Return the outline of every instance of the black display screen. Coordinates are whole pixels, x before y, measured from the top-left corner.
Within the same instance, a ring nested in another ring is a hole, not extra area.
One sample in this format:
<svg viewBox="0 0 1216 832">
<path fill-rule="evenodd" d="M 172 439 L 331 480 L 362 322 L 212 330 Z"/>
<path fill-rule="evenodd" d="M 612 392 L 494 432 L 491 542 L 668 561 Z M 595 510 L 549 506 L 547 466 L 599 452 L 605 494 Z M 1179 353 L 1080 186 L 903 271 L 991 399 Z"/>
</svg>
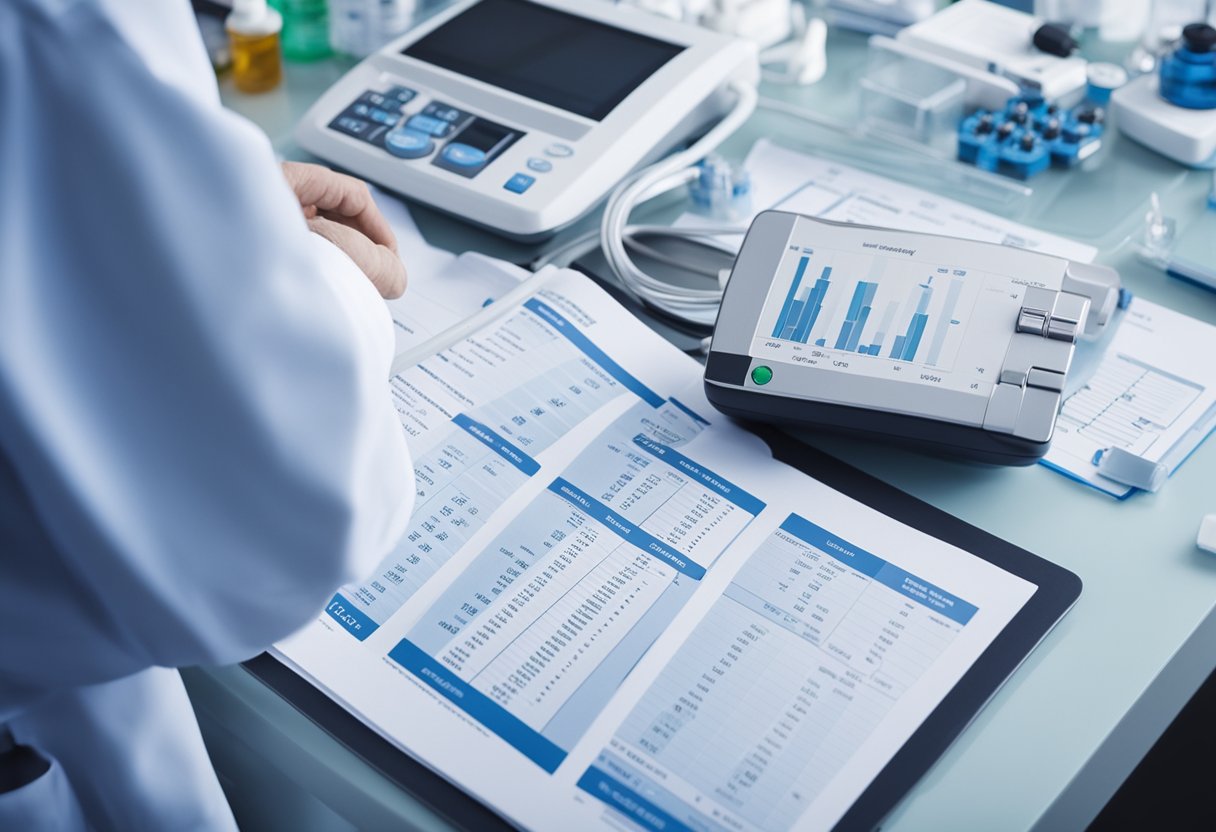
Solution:
<svg viewBox="0 0 1216 832">
<path fill-rule="evenodd" d="M 481 0 L 403 50 L 405 55 L 599 122 L 642 83 L 681 51 L 683 47 L 523 0 Z"/>
</svg>

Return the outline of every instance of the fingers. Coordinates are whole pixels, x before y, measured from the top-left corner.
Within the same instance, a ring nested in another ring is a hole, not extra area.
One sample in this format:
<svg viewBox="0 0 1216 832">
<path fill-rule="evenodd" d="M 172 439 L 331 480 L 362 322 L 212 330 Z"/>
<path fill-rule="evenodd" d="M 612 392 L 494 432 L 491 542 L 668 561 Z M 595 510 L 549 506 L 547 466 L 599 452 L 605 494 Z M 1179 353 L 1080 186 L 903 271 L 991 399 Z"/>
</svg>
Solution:
<svg viewBox="0 0 1216 832">
<path fill-rule="evenodd" d="M 284 175 L 304 210 L 306 218 L 321 216 L 356 230 L 373 242 L 396 252 L 397 242 L 391 228 L 377 207 L 365 183 L 353 177 L 341 174 L 319 165 L 285 161 L 282 166 Z"/>
<path fill-rule="evenodd" d="M 330 241 L 348 255 L 365 274 L 383 298 L 390 299 L 399 297 L 405 292 L 407 277 L 404 265 L 396 253 L 384 245 L 376 243 L 354 228 L 321 216 L 315 216 L 307 221 L 311 230 Z"/>
</svg>

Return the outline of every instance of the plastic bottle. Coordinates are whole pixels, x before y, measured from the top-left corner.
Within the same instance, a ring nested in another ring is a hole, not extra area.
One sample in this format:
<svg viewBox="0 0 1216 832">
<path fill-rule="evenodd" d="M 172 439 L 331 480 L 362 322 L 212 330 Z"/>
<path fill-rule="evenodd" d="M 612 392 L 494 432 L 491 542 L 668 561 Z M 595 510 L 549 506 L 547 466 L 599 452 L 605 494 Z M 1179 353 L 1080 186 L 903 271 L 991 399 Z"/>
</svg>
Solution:
<svg viewBox="0 0 1216 832">
<path fill-rule="evenodd" d="M 271 5 L 281 13 L 283 19 L 282 50 L 285 58 L 294 61 L 312 61 L 331 55 L 329 40 L 329 12 L 327 0 L 271 0 Z"/>
<path fill-rule="evenodd" d="M 231 44 L 234 83 L 239 90 L 248 93 L 257 93 L 272 89 L 280 83 L 282 76 L 279 35 L 282 27 L 282 18 L 279 12 L 268 7 L 266 0 L 235 0 L 232 12 L 224 22 Z"/>
<path fill-rule="evenodd" d="M 332 0 L 330 11 L 330 43 L 334 51 L 360 58 L 365 57 L 408 29 L 416 11 L 415 0 Z"/>
</svg>

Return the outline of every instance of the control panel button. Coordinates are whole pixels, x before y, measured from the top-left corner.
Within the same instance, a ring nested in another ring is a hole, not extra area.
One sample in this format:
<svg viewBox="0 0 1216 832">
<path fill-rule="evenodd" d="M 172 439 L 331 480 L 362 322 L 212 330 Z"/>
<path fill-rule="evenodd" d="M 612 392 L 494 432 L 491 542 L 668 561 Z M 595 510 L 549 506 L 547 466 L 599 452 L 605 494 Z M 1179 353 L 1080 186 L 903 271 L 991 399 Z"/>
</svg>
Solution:
<svg viewBox="0 0 1216 832">
<path fill-rule="evenodd" d="M 365 120 L 353 116 L 343 115 L 335 119 L 330 125 L 331 128 L 351 136 L 358 138 L 364 138 L 372 127 L 371 123 Z"/>
<path fill-rule="evenodd" d="M 456 166 L 464 168 L 471 168 L 483 166 L 488 158 L 486 152 L 466 144 L 453 142 L 445 146 L 441 154 L 444 161 Z"/>
<path fill-rule="evenodd" d="M 510 178 L 504 185 L 505 189 L 514 193 L 521 194 L 528 190 L 535 181 L 535 178 L 521 173 L 517 173 Z"/>
<path fill-rule="evenodd" d="M 452 128 L 450 123 L 428 115 L 419 114 L 410 118 L 406 125 L 411 129 L 428 134 L 439 138 L 443 138 L 451 132 Z"/>
<path fill-rule="evenodd" d="M 771 381 L 773 377 L 773 372 L 771 368 L 765 365 L 755 366 L 751 374 L 752 381 L 756 384 L 761 386 L 765 385 Z"/>
<path fill-rule="evenodd" d="M 527 167 L 534 172 L 545 173 L 551 171 L 553 167 L 553 163 L 546 159 L 537 157 L 532 157 L 527 160 Z"/>
<path fill-rule="evenodd" d="M 423 109 L 423 114 L 437 118 L 450 123 L 456 123 L 465 115 L 462 111 L 438 102 L 432 102 Z"/>
<path fill-rule="evenodd" d="M 395 126 L 400 118 L 400 114 L 377 108 L 372 108 L 369 114 L 371 119 L 376 122 L 388 126 Z"/>
<path fill-rule="evenodd" d="M 382 108 L 386 106 L 392 106 L 384 94 L 373 91 L 367 91 L 361 95 L 357 102 L 375 107 Z"/>
<path fill-rule="evenodd" d="M 436 146 L 430 135 L 410 129 L 400 128 L 388 132 L 384 138 L 385 149 L 391 154 L 400 158 L 410 159 L 421 158 L 431 153 Z"/>
<path fill-rule="evenodd" d="M 574 155 L 574 149 L 568 145 L 561 143 L 553 143 L 546 147 L 544 152 L 548 156 L 555 158 L 566 158 Z"/>
<path fill-rule="evenodd" d="M 397 85 L 390 88 L 385 94 L 387 97 L 392 99 L 400 105 L 406 104 L 416 96 L 416 91 L 409 88 Z"/>
</svg>

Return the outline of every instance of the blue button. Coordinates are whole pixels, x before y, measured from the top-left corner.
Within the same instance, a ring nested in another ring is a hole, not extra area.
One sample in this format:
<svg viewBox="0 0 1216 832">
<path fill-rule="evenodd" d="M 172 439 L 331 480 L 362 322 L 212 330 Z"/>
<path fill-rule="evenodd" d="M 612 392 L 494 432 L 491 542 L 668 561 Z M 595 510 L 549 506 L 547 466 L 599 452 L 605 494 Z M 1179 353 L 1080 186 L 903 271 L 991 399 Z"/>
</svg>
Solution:
<svg viewBox="0 0 1216 832">
<path fill-rule="evenodd" d="M 432 102 L 424 108 L 423 113 L 453 123 L 459 120 L 462 114 L 460 110 L 440 104 L 437 102 Z"/>
<path fill-rule="evenodd" d="M 400 117 L 399 114 L 395 114 L 379 108 L 373 108 L 370 113 L 370 118 L 374 121 L 389 126 L 395 126 Z"/>
<path fill-rule="evenodd" d="M 337 129 L 350 135 L 358 137 L 363 136 L 371 126 L 369 122 L 356 118 L 348 116 L 341 116 L 331 125 Z"/>
<path fill-rule="evenodd" d="M 468 168 L 479 167 L 486 162 L 487 156 L 485 152 L 469 145 L 457 142 L 447 144 L 442 153 L 443 160 L 455 166 Z"/>
<path fill-rule="evenodd" d="M 535 181 L 535 178 L 521 173 L 518 173 L 513 176 L 504 184 L 504 188 L 509 191 L 520 194 L 524 193 Z"/>
<path fill-rule="evenodd" d="M 553 167 L 552 163 L 546 159 L 534 157 L 527 160 L 527 166 L 530 170 L 541 173 L 545 173 L 551 171 Z"/>
<path fill-rule="evenodd" d="M 401 86 L 394 86 L 386 93 L 388 97 L 392 98 L 401 104 L 407 103 L 415 97 L 416 93 L 414 90 Z"/>
<path fill-rule="evenodd" d="M 368 105 L 356 103 L 352 109 L 355 114 L 361 117 L 368 117 L 371 111 Z"/>
<path fill-rule="evenodd" d="M 409 159 L 420 158 L 429 154 L 434 150 L 434 143 L 429 135 L 408 129 L 395 129 L 385 135 L 385 147 L 388 152 L 397 157 Z"/>
<path fill-rule="evenodd" d="M 441 138 L 451 131 L 451 126 L 447 122 L 425 115 L 416 115 L 409 119 L 407 126 L 414 130 L 429 134 L 433 136 Z"/>
</svg>

